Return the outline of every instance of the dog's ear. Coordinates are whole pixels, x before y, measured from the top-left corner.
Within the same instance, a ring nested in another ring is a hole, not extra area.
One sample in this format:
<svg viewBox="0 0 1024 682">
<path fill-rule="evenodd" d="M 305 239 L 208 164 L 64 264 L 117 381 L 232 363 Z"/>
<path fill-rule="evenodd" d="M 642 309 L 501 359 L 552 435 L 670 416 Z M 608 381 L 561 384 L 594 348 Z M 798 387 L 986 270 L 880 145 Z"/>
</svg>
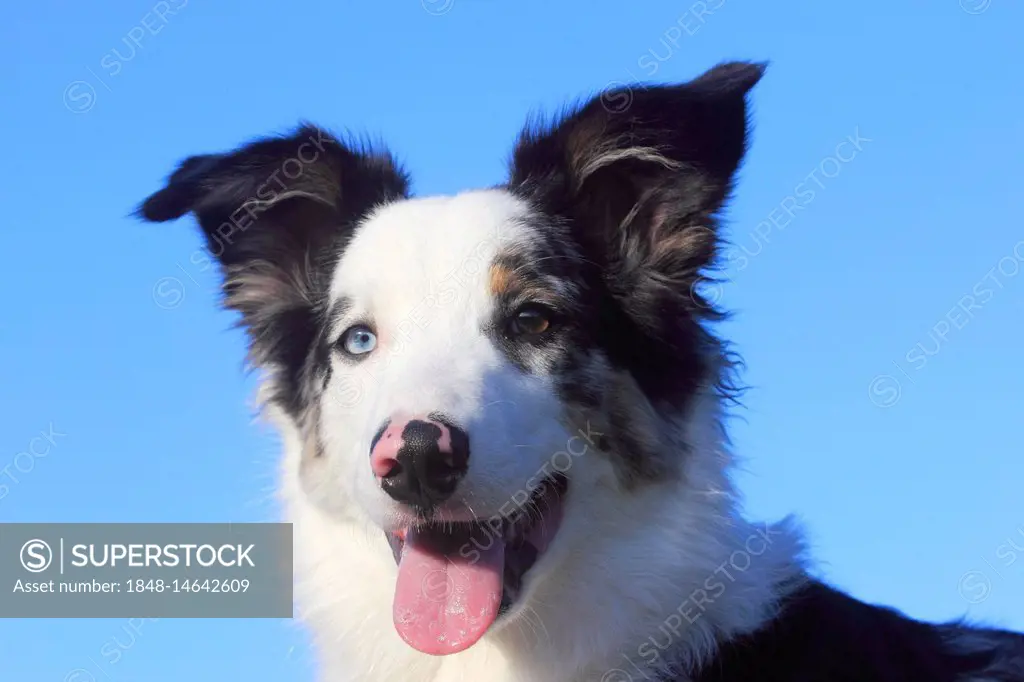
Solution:
<svg viewBox="0 0 1024 682">
<path fill-rule="evenodd" d="M 610 291 L 618 296 L 635 318 L 662 315 L 679 307 L 665 304 L 667 298 L 685 299 L 700 314 L 711 314 L 714 305 L 695 290 L 702 269 L 713 262 L 717 241 L 716 214 L 729 197 L 734 175 L 746 150 L 748 130 L 746 94 L 763 77 L 764 64 L 734 62 L 720 65 L 682 85 L 621 88 L 606 92 L 540 130 L 528 128 L 521 135 L 512 157 L 511 185 L 537 203 L 539 208 L 566 219 L 588 258 L 600 264 Z"/>
<path fill-rule="evenodd" d="M 303 125 L 290 135 L 258 139 L 227 153 L 193 156 L 180 163 L 163 188 L 146 199 L 137 210 L 138 217 L 151 222 L 171 221 L 191 212 L 196 216 L 210 252 L 222 265 L 226 305 L 239 311 L 251 338 L 252 360 L 257 364 L 296 372 L 307 356 L 315 336 L 317 319 L 334 261 L 351 235 L 353 225 L 376 205 L 408 195 L 408 178 L 388 154 L 350 147 L 315 126 Z"/>
</svg>

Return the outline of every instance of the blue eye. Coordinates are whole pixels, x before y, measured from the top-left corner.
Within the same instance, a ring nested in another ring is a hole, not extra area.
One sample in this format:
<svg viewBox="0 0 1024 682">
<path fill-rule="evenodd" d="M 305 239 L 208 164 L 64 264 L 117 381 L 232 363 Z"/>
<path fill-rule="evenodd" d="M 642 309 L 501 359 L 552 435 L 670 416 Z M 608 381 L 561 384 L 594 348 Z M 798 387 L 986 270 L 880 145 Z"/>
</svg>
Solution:
<svg viewBox="0 0 1024 682">
<path fill-rule="evenodd" d="M 367 354 L 375 349 L 377 340 L 376 336 L 370 328 L 364 325 L 356 325 L 346 330 L 342 335 L 341 340 L 342 347 L 346 353 L 355 356 Z"/>
</svg>

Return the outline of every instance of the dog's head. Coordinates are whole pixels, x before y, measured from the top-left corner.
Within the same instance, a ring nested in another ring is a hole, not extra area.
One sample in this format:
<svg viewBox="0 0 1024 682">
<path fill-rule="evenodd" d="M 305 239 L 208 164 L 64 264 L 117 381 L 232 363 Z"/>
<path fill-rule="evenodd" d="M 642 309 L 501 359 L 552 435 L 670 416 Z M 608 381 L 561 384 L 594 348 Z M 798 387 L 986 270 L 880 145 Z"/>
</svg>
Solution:
<svg viewBox="0 0 1024 682">
<path fill-rule="evenodd" d="M 687 84 L 610 91 L 547 125 L 527 127 L 516 144 L 507 185 L 448 197 L 410 198 L 405 174 L 388 154 L 347 144 L 310 125 L 290 135 L 256 141 L 229 153 L 188 158 L 139 209 L 143 219 L 165 222 L 193 212 L 225 275 L 226 304 L 240 313 L 251 340 L 251 361 L 266 372 L 270 402 L 293 423 L 305 442 L 299 474 L 307 497 L 329 516 L 379 526 L 400 563 L 395 601 L 395 626 L 410 645 L 431 653 L 451 653 L 471 646 L 503 611 L 515 610 L 528 591 L 558 569 L 559 553 L 572 551 L 556 534 L 560 521 L 600 513 L 590 492 L 599 486 L 625 490 L 684 474 L 687 449 L 679 430 L 697 396 L 723 388 L 725 350 L 703 324 L 719 314 L 698 286 L 716 251 L 717 219 L 747 145 L 746 94 L 762 75 L 760 64 L 722 64 Z"/>
</svg>

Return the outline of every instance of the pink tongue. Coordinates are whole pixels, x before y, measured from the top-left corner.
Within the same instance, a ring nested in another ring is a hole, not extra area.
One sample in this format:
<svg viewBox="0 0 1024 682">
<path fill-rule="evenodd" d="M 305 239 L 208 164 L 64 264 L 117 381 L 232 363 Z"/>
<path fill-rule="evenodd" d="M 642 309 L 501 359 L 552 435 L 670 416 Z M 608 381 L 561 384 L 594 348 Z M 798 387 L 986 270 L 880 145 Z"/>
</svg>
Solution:
<svg viewBox="0 0 1024 682">
<path fill-rule="evenodd" d="M 439 541 L 430 535 L 424 536 L 412 529 L 407 534 L 400 559 L 393 611 L 393 618 L 397 633 L 412 647 L 424 653 L 438 655 L 457 653 L 470 647 L 480 639 L 496 618 L 501 601 L 504 564 L 504 541 L 481 525 L 454 543 L 448 537 L 444 548 L 438 547 Z"/>
</svg>

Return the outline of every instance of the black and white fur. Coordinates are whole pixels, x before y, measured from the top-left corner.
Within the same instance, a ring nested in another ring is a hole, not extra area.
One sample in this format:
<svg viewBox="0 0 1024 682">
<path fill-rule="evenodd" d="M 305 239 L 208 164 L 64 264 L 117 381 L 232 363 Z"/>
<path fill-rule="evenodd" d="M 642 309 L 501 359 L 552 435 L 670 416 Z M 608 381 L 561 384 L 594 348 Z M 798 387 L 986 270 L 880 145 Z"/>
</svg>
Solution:
<svg viewBox="0 0 1024 682">
<path fill-rule="evenodd" d="M 340 140 L 311 125 L 225 153 L 189 157 L 139 209 L 146 221 L 169 221 L 193 212 L 225 274 L 226 304 L 238 312 L 251 340 L 251 362 L 262 371 L 261 405 L 284 439 L 280 491 L 294 529 L 298 607 L 315 638 L 324 681 L 543 682 L 647 680 L 743 681 L 880 680 L 974 682 L 1024 680 L 1024 636 L 960 624 L 932 626 L 853 599 L 806 576 L 793 523 L 761 524 L 744 520 L 729 476 L 731 457 L 722 419 L 724 404 L 735 396 L 735 357 L 707 326 L 722 315 L 700 292 L 720 240 L 717 223 L 747 145 L 747 94 L 764 73 L 759 64 L 728 62 L 687 83 L 606 93 L 550 122 L 529 125 L 516 144 L 506 185 L 449 196 L 412 198 L 406 175 L 388 153 Z M 476 518 L 494 517 L 517 492 L 556 468 L 569 479 L 563 521 L 553 544 L 531 569 L 513 606 L 474 647 L 438 658 L 414 651 L 396 635 L 390 614 L 396 567 L 384 533 L 415 521 L 367 474 L 367 451 L 378 425 L 396 411 L 444 411 L 469 432 L 473 454 L 458 493 Z M 543 342 L 522 344 L 501 334 L 503 320 L 528 301 L 540 301 L 558 315 Z M 379 343 L 372 357 L 359 361 L 338 351 L 339 336 L 354 322 L 372 323 Z"/>
</svg>

